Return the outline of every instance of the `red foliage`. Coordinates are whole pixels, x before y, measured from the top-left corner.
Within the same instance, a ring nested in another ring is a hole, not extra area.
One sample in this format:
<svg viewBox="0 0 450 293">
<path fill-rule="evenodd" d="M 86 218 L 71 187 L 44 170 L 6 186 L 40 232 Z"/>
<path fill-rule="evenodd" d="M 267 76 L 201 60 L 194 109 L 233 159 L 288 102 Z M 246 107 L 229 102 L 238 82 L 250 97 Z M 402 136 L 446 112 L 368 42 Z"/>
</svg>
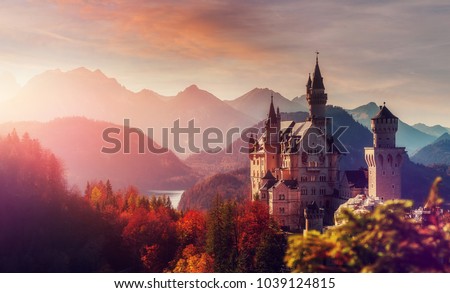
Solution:
<svg viewBox="0 0 450 293">
<path fill-rule="evenodd" d="M 239 215 L 237 220 L 238 230 L 238 251 L 246 250 L 248 251 L 255 250 L 259 244 L 261 240 L 261 235 L 270 228 L 270 218 L 267 204 L 262 203 L 258 201 L 248 202 L 240 206 Z"/>
<path fill-rule="evenodd" d="M 192 210 L 187 212 L 177 223 L 177 232 L 180 243 L 184 246 L 190 244 L 194 244 L 197 246 L 204 246 L 205 242 L 206 228 L 206 212 Z"/>
</svg>

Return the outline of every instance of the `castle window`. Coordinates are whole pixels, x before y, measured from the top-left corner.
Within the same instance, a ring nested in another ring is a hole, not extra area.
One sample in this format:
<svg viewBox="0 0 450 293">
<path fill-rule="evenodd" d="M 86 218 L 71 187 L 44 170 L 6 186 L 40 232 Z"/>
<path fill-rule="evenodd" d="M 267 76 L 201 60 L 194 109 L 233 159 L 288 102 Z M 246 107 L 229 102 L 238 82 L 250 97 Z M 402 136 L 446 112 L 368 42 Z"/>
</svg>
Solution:
<svg viewBox="0 0 450 293">
<path fill-rule="evenodd" d="M 326 191 L 326 189 L 324 188 L 320 188 L 319 193 L 321 195 L 325 195 Z"/>
<path fill-rule="evenodd" d="M 263 199 L 267 198 L 266 197 L 265 193 L 261 193 L 261 198 Z"/>
<path fill-rule="evenodd" d="M 385 176 L 385 171 L 384 172 L 383 170 L 382 175 Z"/>
<path fill-rule="evenodd" d="M 326 176 L 322 175 L 319 177 L 319 181 L 321 182 L 325 182 L 326 180 Z"/>
<path fill-rule="evenodd" d="M 302 187 L 301 190 L 301 195 L 307 195 L 307 191 L 306 187 Z"/>
<path fill-rule="evenodd" d="M 285 195 L 284 194 L 280 194 L 279 196 L 279 200 L 285 200 Z"/>
<path fill-rule="evenodd" d="M 311 190 L 311 195 L 316 195 L 316 189 L 313 187 Z"/>
<path fill-rule="evenodd" d="M 311 182 L 315 182 L 316 180 L 316 176 L 311 176 L 310 179 Z"/>
<path fill-rule="evenodd" d="M 395 175 L 395 171 L 392 171 L 392 175 Z"/>
<path fill-rule="evenodd" d="M 284 207 L 280 207 L 279 210 L 280 214 L 285 214 L 285 208 Z"/>
<path fill-rule="evenodd" d="M 307 176 L 301 176 L 301 182 L 307 182 Z"/>
</svg>

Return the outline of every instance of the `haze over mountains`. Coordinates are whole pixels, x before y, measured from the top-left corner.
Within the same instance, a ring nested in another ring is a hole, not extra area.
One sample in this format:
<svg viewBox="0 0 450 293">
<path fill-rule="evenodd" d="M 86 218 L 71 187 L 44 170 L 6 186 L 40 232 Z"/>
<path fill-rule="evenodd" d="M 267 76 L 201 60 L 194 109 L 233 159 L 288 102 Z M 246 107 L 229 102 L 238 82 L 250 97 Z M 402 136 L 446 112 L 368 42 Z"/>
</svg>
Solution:
<svg viewBox="0 0 450 293">
<path fill-rule="evenodd" d="M 450 166 L 450 134 L 446 132 L 437 139 L 432 143 L 424 147 L 417 152 L 411 159 L 412 161 L 428 166 L 439 165 L 443 165 Z"/>
<path fill-rule="evenodd" d="M 36 76 L 29 81 L 24 87 L 20 88 L 12 76 L 6 75 L 0 93 L 5 97 L 9 95 L 6 100 L 0 97 L 0 122 L 19 121 L 48 121 L 60 117 L 77 116 L 106 121 L 122 125 L 125 117 L 131 119 L 131 125 L 143 129 L 154 128 L 154 140 L 162 144 L 161 127 L 173 127 L 175 120 L 180 119 L 180 126 L 187 126 L 188 121 L 195 118 L 195 126 L 201 128 L 216 127 L 224 132 L 232 127 L 246 128 L 266 118 L 268 104 L 273 93 L 274 102 L 281 112 L 308 111 L 305 95 L 289 100 L 273 90 L 256 88 L 231 101 L 223 101 L 212 94 L 193 85 L 173 96 L 167 97 L 147 89 L 135 93 L 121 85 L 113 78 L 109 78 L 99 70 L 92 71 L 85 68 L 80 68 L 69 71 L 51 70 Z M 399 145 L 406 146 L 409 152 L 413 153 L 422 147 L 434 141 L 446 128 L 439 126 L 428 127 L 417 123 L 414 128 L 400 121 L 398 136 Z M 373 102 L 348 111 L 359 122 L 368 127 L 371 119 L 378 110 L 378 106 Z M 202 138 L 199 134 L 196 138 L 196 146 L 201 146 Z M 187 137 L 183 137 L 182 142 L 186 143 Z"/>
<path fill-rule="evenodd" d="M 147 128 L 154 128 L 153 140 L 160 145 L 162 140 L 161 131 L 162 127 L 171 128 L 179 118 L 181 127 L 186 127 L 190 120 L 195 119 L 195 126 L 203 130 L 209 127 L 216 127 L 224 133 L 230 128 L 235 127 L 242 129 L 255 125 L 262 126 L 261 121 L 266 118 L 271 95 L 273 96 L 275 106 L 279 107 L 285 119 L 304 121 L 308 111 L 305 96 L 300 96 L 290 100 L 273 90 L 256 88 L 231 101 L 223 101 L 212 94 L 193 85 L 173 96 L 164 96 L 148 89 L 135 93 L 125 88 L 113 78 L 109 78 L 99 70 L 92 71 L 84 68 L 80 68 L 66 72 L 55 70 L 47 71 L 35 77 L 21 88 L 10 75 L 1 76 L 0 97 L 0 124 L 0 136 L 15 128 L 21 133 L 28 131 L 32 137 L 40 140 L 44 146 L 49 148 L 63 159 L 70 182 L 83 187 L 87 179 L 111 179 L 118 187 L 126 183 L 137 185 L 140 189 L 159 188 L 182 188 L 192 185 L 198 173 L 204 176 L 220 172 L 227 172 L 247 166 L 247 155 L 202 154 L 190 156 L 184 163 L 176 157 L 186 158 L 190 153 L 169 153 L 163 157 L 147 153 L 144 157 L 117 155 L 108 158 L 98 152 L 105 143 L 101 139 L 102 129 L 112 126 L 122 128 L 124 118 L 130 118 L 131 126 L 141 128 L 145 132 Z M 365 165 L 362 154 L 364 146 L 372 145 L 370 131 L 353 120 L 354 119 L 369 128 L 370 120 L 380 108 L 373 102 L 348 111 L 354 118 L 338 107 L 328 107 L 327 112 L 335 119 L 336 125 L 348 125 L 352 130 L 343 135 L 352 155 L 345 157 L 342 162 L 344 168 L 358 168 Z M 448 129 L 439 125 L 431 127 L 419 123 L 413 127 L 399 121 L 398 144 L 406 147 L 410 155 L 436 140 L 438 134 Z M 203 138 L 199 134 L 194 142 L 197 147 L 202 147 Z M 243 143 L 239 140 L 230 146 L 236 151 Z M 186 147 L 188 138 L 182 135 L 180 141 Z M 73 118 L 74 115 L 87 118 Z M 23 121 L 37 121 L 32 123 Z"/>
<path fill-rule="evenodd" d="M 414 124 L 413 127 L 423 132 L 433 136 L 438 137 L 446 133 L 450 133 L 450 128 L 444 127 L 440 125 L 428 126 L 422 123 L 416 123 L 418 124 Z"/>
<path fill-rule="evenodd" d="M 116 188 L 124 188 L 130 185 L 134 185 L 144 192 L 150 189 L 182 189 L 192 185 L 197 179 L 196 172 L 186 165 L 176 156 L 171 152 L 157 154 L 147 151 L 143 154 L 138 154 L 138 139 L 137 135 L 130 136 L 130 154 L 125 154 L 122 150 L 114 154 L 106 154 L 101 152 L 102 147 L 111 147 L 102 140 L 102 133 L 104 129 L 111 127 L 120 128 L 121 134 L 114 137 L 120 138 L 123 134 L 123 127 L 108 122 L 96 121 L 78 117 L 67 117 L 45 122 L 24 122 L 6 123 L 0 125 L 0 135 L 4 136 L 15 129 L 20 137 L 26 132 L 33 138 L 37 138 L 44 147 L 50 149 L 62 161 L 69 184 L 76 185 L 83 190 L 88 180 L 110 180 Z M 145 143 L 152 143 L 155 147 L 160 148 L 157 144 L 146 139 Z"/>
<path fill-rule="evenodd" d="M 19 91 L 21 87 L 20 86 L 17 82 L 13 75 L 9 73 L 1 73 L 0 76 L 0 102 L 3 101 L 7 100 L 15 96 Z"/>
<path fill-rule="evenodd" d="M 281 112 L 286 112 L 309 111 L 306 102 L 306 98 L 304 98 L 304 103 L 301 102 L 300 98 L 295 98 L 298 100 L 292 101 L 284 97 L 279 93 L 271 90 L 267 88 L 262 89 L 260 88 L 256 88 L 233 100 L 229 101 L 224 101 L 235 109 L 244 113 L 252 117 L 258 121 L 265 119 L 267 116 L 268 104 L 269 106 L 271 99 L 272 94 L 273 96 L 274 105 L 279 108 Z"/>
<path fill-rule="evenodd" d="M 66 72 L 57 70 L 48 71 L 33 78 L 22 88 L 14 98 L 3 102 L 0 106 L 0 122 L 33 120 L 38 121 L 48 121 L 58 117 L 79 116 L 112 122 L 121 125 L 126 117 L 131 119 L 131 125 L 142 129 L 155 128 L 155 141 L 160 141 L 161 127 L 172 127 L 175 120 L 180 119 L 180 126 L 187 125 L 187 121 L 195 117 L 195 126 L 203 129 L 207 127 L 217 127 L 222 130 L 232 127 L 243 127 L 253 124 L 254 120 L 229 106 L 213 95 L 194 86 L 189 87 L 175 96 L 166 98 L 149 90 L 144 90 L 138 93 L 130 91 L 118 83 L 115 79 L 106 77 L 100 70 L 93 71 L 84 68 L 80 68 Z"/>
</svg>

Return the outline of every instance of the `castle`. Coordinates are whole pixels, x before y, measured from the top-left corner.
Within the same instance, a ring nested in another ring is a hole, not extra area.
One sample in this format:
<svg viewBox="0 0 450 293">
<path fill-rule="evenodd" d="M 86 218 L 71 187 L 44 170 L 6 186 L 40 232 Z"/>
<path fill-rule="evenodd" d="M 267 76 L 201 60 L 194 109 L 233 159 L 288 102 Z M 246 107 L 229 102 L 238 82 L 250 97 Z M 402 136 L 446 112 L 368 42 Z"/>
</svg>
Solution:
<svg viewBox="0 0 450 293">
<path fill-rule="evenodd" d="M 309 116 L 304 122 L 282 121 L 279 108 L 275 111 L 272 97 L 268 115 L 262 135 L 258 138 L 251 137 L 249 144 L 250 169 L 252 200 L 259 200 L 268 203 L 270 213 L 284 230 L 299 231 L 312 229 L 321 230 L 324 225 L 332 225 L 334 221 L 334 213 L 339 206 L 358 194 L 385 199 L 399 198 L 401 194 L 400 169 L 405 148 L 395 147 L 395 134 L 397 130 L 398 120 L 384 105 L 376 116 L 372 118 L 372 130 L 374 134 L 374 145 L 365 149 L 365 158 L 369 169 L 340 172 L 339 163 L 342 153 L 333 145 L 334 138 L 330 132 L 329 120 L 325 117 L 325 109 L 327 101 L 327 95 L 319 66 L 317 55 L 313 76 L 309 76 L 306 86 L 306 98 L 309 105 Z"/>
</svg>

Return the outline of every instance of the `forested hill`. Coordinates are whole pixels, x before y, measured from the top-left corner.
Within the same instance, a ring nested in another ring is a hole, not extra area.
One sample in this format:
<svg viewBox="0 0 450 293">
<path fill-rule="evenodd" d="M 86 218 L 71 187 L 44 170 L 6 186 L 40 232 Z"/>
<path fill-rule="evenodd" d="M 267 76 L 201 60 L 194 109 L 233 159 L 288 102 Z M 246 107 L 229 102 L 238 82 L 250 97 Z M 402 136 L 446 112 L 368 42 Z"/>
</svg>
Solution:
<svg viewBox="0 0 450 293">
<path fill-rule="evenodd" d="M 180 201 L 178 208 L 182 210 L 196 209 L 205 210 L 209 209 L 212 205 L 216 197 L 219 197 L 223 199 L 234 199 L 241 201 L 250 200 L 250 181 L 249 170 L 246 168 L 236 170 L 226 173 L 221 173 L 210 176 L 198 182 L 191 188 L 184 192 Z"/>
</svg>

